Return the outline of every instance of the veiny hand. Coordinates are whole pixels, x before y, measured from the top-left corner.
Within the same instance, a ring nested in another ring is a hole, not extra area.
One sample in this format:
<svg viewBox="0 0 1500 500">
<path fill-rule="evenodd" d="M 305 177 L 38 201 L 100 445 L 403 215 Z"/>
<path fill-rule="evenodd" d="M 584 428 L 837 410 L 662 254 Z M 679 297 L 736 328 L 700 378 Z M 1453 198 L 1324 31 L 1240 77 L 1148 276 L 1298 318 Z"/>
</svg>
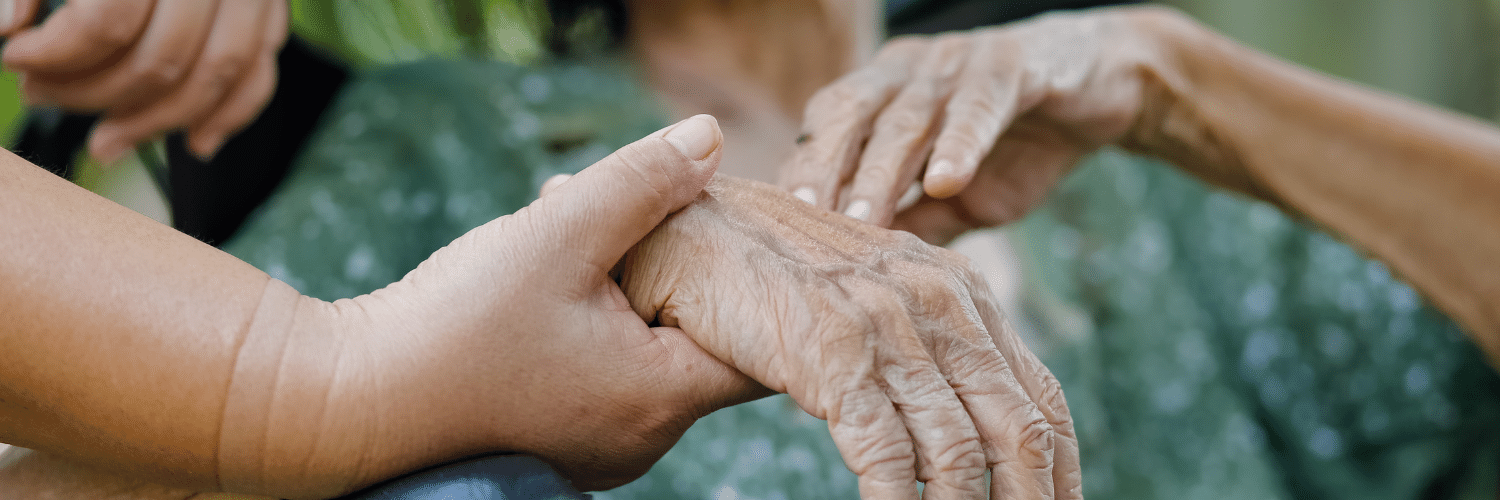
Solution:
<svg viewBox="0 0 1500 500">
<path fill-rule="evenodd" d="M 869 66 L 852 72 L 814 95 L 806 109 L 802 146 L 782 174 L 781 185 L 810 203 L 884 226 L 908 230 L 933 243 L 947 242 L 968 229 L 1016 220 L 1037 204 L 1082 155 L 1125 137 L 1140 113 L 1150 60 L 1161 53 L 1150 35 L 1150 19 L 1167 15 L 1164 8 L 1105 9 L 1051 14 L 1013 25 L 925 37 L 901 37 L 888 43 Z M 898 214 L 898 202 L 920 176 L 926 197 Z"/>
<path fill-rule="evenodd" d="M 789 393 L 805 411 L 829 422 L 830 431 L 849 468 L 858 475 L 863 499 L 915 499 L 918 480 L 926 482 L 925 498 L 986 498 L 986 471 L 992 472 L 989 499 L 1080 498 L 1078 449 L 1068 411 L 1057 381 L 1006 325 L 981 275 L 959 254 L 925 244 L 908 233 L 886 230 L 812 207 L 769 185 L 719 176 L 696 202 L 670 217 L 625 257 L 621 282 L 630 303 L 643 318 L 683 330 L 709 352 L 773 390 Z"/>
<path fill-rule="evenodd" d="M 38 26 L 27 26 L 41 0 L 12 0 L 0 3 L 0 34 L 9 37 L 2 56 L 7 68 L 21 74 L 28 101 L 105 114 L 89 141 L 90 153 L 106 162 L 114 162 L 135 144 L 176 129 L 187 129 L 190 149 L 200 155 L 211 156 L 229 136 L 253 120 L 271 97 L 276 82 L 276 56 L 288 33 L 287 0 L 70 0 Z"/>
</svg>

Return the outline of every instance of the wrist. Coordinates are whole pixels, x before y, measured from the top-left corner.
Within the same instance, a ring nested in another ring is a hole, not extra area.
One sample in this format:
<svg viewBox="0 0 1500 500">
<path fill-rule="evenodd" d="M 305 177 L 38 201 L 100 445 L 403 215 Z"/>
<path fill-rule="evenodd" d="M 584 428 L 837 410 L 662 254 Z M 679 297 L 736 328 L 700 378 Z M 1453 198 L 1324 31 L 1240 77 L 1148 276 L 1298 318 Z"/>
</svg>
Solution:
<svg viewBox="0 0 1500 500">
<path fill-rule="evenodd" d="M 272 495 L 282 498 L 328 498 L 349 492 L 371 480 L 365 472 L 371 459 L 371 438 L 378 427 L 369 417 L 361 398 L 370 393 L 355 386 L 368 383 L 370 377 L 356 357 L 363 351 L 346 345 L 359 329 L 350 327 L 359 317 L 330 303 L 303 296 L 286 284 L 272 278 L 268 284 L 237 355 L 221 422 L 218 455 L 218 484 L 223 491 Z"/>
<path fill-rule="evenodd" d="M 1210 183 L 1268 200 L 1270 194 L 1247 168 L 1232 133 L 1220 127 L 1220 115 L 1234 107 L 1235 66 L 1243 57 L 1242 48 L 1179 11 L 1162 7 L 1129 8 L 1129 15 L 1148 47 L 1139 67 L 1142 82 L 1142 104 L 1135 122 L 1119 144 L 1133 152 L 1162 159 Z"/>
</svg>

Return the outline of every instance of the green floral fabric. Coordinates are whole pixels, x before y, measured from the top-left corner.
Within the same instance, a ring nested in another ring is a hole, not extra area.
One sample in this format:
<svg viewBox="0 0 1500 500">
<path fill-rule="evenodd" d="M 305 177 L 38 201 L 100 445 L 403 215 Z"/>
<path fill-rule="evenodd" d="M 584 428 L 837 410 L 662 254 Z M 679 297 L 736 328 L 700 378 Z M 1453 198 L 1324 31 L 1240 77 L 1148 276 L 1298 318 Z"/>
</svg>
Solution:
<svg viewBox="0 0 1500 500">
<path fill-rule="evenodd" d="M 1031 274 L 1023 323 L 1035 326 L 1035 347 L 1061 380 L 1077 421 L 1084 462 L 1085 493 L 1093 498 L 1360 498 L 1495 498 L 1500 442 L 1500 381 L 1458 330 L 1383 266 L 1270 207 L 1208 189 L 1166 167 L 1115 153 L 1104 153 L 1071 177 L 1051 202 L 1017 228 Z M 330 300 L 366 293 L 395 281 L 440 247 L 473 227 L 521 208 L 550 174 L 576 171 L 664 124 L 651 102 L 621 67 L 566 65 L 524 69 L 499 63 L 436 61 L 403 65 L 364 75 L 345 92 L 282 187 L 224 248 L 311 296 Z M 822 423 L 780 396 L 722 410 L 702 420 L 644 478 L 595 497 L 602 499 L 857 499 L 856 479 L 844 466 Z"/>
<path fill-rule="evenodd" d="M 1034 278 L 1027 310 L 1041 340 L 1037 348 L 1062 383 L 1078 424 L 1087 496 L 1098 498 L 1340 499 L 1495 498 L 1500 444 L 1500 381 L 1460 331 L 1382 264 L 1266 204 L 1208 188 L 1169 167 L 1115 152 L 1100 154 L 1069 179 L 1052 201 L 1017 228 Z"/>
</svg>

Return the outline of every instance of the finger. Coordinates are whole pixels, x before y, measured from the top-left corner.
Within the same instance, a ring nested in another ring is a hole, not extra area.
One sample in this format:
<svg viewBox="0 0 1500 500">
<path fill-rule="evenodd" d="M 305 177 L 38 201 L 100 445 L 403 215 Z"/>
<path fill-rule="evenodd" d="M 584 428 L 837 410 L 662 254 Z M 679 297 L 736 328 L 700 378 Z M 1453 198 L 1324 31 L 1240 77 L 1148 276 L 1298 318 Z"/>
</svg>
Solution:
<svg viewBox="0 0 1500 500">
<path fill-rule="evenodd" d="M 9 0 L 0 2 L 0 36 L 10 36 L 26 27 L 28 22 L 34 17 L 38 6 L 41 0 Z"/>
<path fill-rule="evenodd" d="M 89 145 L 96 158 L 107 159 L 116 157 L 132 145 L 156 136 L 165 131 L 183 127 L 211 112 L 249 71 L 259 54 L 269 12 L 268 3 L 260 1 L 229 1 L 220 7 L 206 45 L 190 75 L 173 90 L 155 102 L 123 115 L 111 113 L 94 131 Z"/>
<path fill-rule="evenodd" d="M 883 226 L 889 224 L 898 199 L 915 179 L 925 161 L 943 114 L 943 107 L 953 90 L 954 82 L 968 54 L 968 36 L 947 35 L 935 40 L 915 70 L 912 79 L 880 113 L 867 145 L 862 153 L 846 200 L 841 200 L 839 209 L 848 216 Z"/>
<path fill-rule="evenodd" d="M 539 191 L 539 197 L 544 197 L 567 181 L 572 176 L 568 174 L 558 174 L 549 178 L 541 187 Z"/>
<path fill-rule="evenodd" d="M 1034 106 L 1035 102 L 1020 102 L 1024 80 L 1019 63 L 1020 52 L 1014 44 L 996 42 L 994 38 L 974 41 L 969 63 L 959 78 L 958 89 L 946 106 L 944 124 L 935 141 L 923 180 L 927 195 L 937 198 L 945 198 L 959 193 L 973 177 L 982 159 L 989 153 L 999 136 L 1023 109 Z"/>
<path fill-rule="evenodd" d="M 895 405 L 914 444 L 918 460 L 918 479 L 926 483 L 922 498 L 931 500 L 983 498 L 985 489 L 986 455 L 981 445 L 980 434 L 964 405 L 919 338 L 903 307 L 897 306 L 881 309 L 874 318 L 875 324 L 882 325 L 896 342 L 903 342 L 889 348 L 889 352 L 877 352 L 877 366 L 887 394 Z"/>
<path fill-rule="evenodd" d="M 901 417 L 887 395 L 870 381 L 863 386 L 854 388 L 840 397 L 837 406 L 827 413 L 831 436 L 847 467 L 857 475 L 861 500 L 909 500 L 917 497 L 915 466 L 916 456 L 913 444 Z"/>
<path fill-rule="evenodd" d="M 208 157 L 216 153 L 227 139 L 254 120 L 269 102 L 275 92 L 277 79 L 277 55 L 286 37 L 288 17 L 286 2 L 272 0 L 267 13 L 268 19 L 264 27 L 266 31 L 261 40 L 261 50 L 255 63 L 241 79 L 238 87 L 231 90 L 209 115 L 190 126 L 188 140 L 190 149 L 201 157 Z"/>
<path fill-rule="evenodd" d="M 44 101 L 82 110 L 128 109 L 154 100 L 176 86 L 189 72 L 201 53 L 210 30 L 219 2 L 199 0 L 158 0 L 145 31 L 124 56 L 109 68 L 83 76 L 46 72 L 39 73 L 35 79 L 28 79 L 24 87 L 28 94 Z"/>
<path fill-rule="evenodd" d="M 722 137 L 715 118 L 708 115 L 696 115 L 624 147 L 578 174 L 549 194 L 516 214 L 521 224 L 533 225 L 544 232 L 535 239 L 550 253 L 565 252 L 574 254 L 578 260 L 593 265 L 586 271 L 609 270 L 633 246 L 660 223 L 668 214 L 688 204 L 700 194 L 718 166 Z"/>
<path fill-rule="evenodd" d="M 7 42 L 3 55 L 5 64 L 14 71 L 39 71 L 62 74 L 87 70 L 113 59 L 122 51 L 136 42 L 146 28 L 156 1 L 72 0 L 55 10 L 39 27 L 22 31 Z M 18 25 L 29 20 L 34 13 L 38 0 L 22 1 L 13 22 Z"/>
<path fill-rule="evenodd" d="M 1059 382 L 1024 343 L 1005 319 L 992 293 L 977 271 L 971 271 L 970 293 L 987 331 L 1029 398 L 1033 401 L 1055 434 L 1054 449 L 1052 457 L 1052 479 L 1055 498 L 1059 500 L 1082 499 L 1081 464 L 1078 444 L 1072 419 Z"/>
<path fill-rule="evenodd" d="M 809 99 L 804 118 L 803 134 L 799 139 L 799 146 L 792 160 L 782 172 L 780 184 L 799 198 L 821 208 L 832 209 L 836 206 L 837 188 L 847 180 L 873 127 L 875 117 L 906 83 L 912 64 L 923 52 L 926 42 L 916 38 L 900 38 L 886 44 L 871 65 L 849 74 L 820 90 Z"/>
</svg>

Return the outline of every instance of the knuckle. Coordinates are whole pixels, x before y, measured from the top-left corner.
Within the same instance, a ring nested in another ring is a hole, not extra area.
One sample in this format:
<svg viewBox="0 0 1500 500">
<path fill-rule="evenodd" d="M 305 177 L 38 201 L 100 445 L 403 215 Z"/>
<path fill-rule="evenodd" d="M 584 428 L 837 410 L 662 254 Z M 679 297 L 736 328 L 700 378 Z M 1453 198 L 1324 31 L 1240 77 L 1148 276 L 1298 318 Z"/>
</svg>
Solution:
<svg viewBox="0 0 1500 500">
<path fill-rule="evenodd" d="M 128 22 L 120 22 L 128 13 L 119 12 L 119 4 L 128 4 L 134 2 L 106 2 L 106 5 L 98 5 L 91 9 L 85 9 L 79 13 L 79 23 L 84 36 L 95 45 L 106 48 L 112 48 L 124 46 L 133 42 L 138 34 L 138 27 Z"/>
<path fill-rule="evenodd" d="M 616 153 L 600 163 L 616 163 L 615 167 L 611 169 L 619 178 L 622 183 L 631 186 L 631 190 L 645 190 L 656 196 L 657 199 L 669 196 L 673 193 L 675 185 L 672 176 L 668 175 L 661 167 L 669 163 L 674 163 L 674 156 L 650 154 L 640 149 L 638 145 L 633 145 Z"/>
<path fill-rule="evenodd" d="M 132 71 L 136 85 L 148 87 L 168 87 L 178 83 L 186 72 L 189 66 L 186 62 L 176 57 L 163 57 L 137 63 Z"/>
<path fill-rule="evenodd" d="M 933 465 L 937 473 L 960 473 L 964 472 L 977 473 L 981 478 L 988 465 L 986 456 L 982 448 L 980 439 L 976 433 L 951 442 L 937 454 L 939 461 Z"/>
<path fill-rule="evenodd" d="M 927 83 L 920 83 L 906 88 L 896 103 L 880 115 L 876 127 L 875 135 L 887 137 L 913 136 L 927 132 L 934 120 L 934 113 L 926 103 L 932 102 L 932 86 Z M 895 147 L 900 147 L 904 144 L 890 144 Z"/>
<path fill-rule="evenodd" d="M 876 56 L 876 61 L 883 61 L 893 59 L 903 59 L 920 53 L 925 50 L 928 45 L 932 43 L 933 38 L 925 35 L 902 35 L 887 41 Z"/>
<path fill-rule="evenodd" d="M 1073 424 L 1061 384 L 1050 371 L 1044 371 L 1041 383 L 1041 392 L 1038 403 L 1052 410 L 1052 416 L 1049 420 L 1055 431 L 1069 438 L 1074 438 Z"/>
<path fill-rule="evenodd" d="M 1039 469 L 1050 467 L 1053 461 L 1053 454 L 1055 447 L 1055 433 L 1053 427 L 1048 423 L 1037 413 L 1035 418 L 1027 425 L 1021 429 L 1015 459 L 1026 468 Z"/>
<path fill-rule="evenodd" d="M 201 70 L 214 85 L 226 86 L 243 75 L 252 61 L 252 54 L 239 51 L 229 51 L 212 55 L 203 62 L 205 67 Z"/>
</svg>

